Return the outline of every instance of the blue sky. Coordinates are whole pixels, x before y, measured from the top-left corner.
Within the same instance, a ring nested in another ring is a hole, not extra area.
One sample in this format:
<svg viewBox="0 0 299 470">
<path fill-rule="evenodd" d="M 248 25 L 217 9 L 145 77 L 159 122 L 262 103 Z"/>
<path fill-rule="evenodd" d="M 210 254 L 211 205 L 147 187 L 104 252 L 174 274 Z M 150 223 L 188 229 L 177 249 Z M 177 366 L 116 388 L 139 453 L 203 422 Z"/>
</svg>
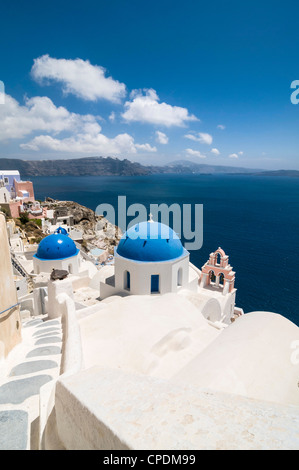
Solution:
<svg viewBox="0 0 299 470">
<path fill-rule="evenodd" d="M 212 2 L 164 0 L 147 2 L 127 0 L 86 0 L 82 2 L 59 1 L 43 2 L 5 1 L 1 1 L 1 43 L 0 80 L 5 84 L 5 103 L 0 104 L 0 156 L 26 159 L 63 158 L 103 155 L 130 159 L 145 164 L 157 164 L 186 159 L 202 163 L 273 169 L 299 169 L 299 106 L 291 103 L 291 83 L 299 78 L 299 30 L 298 26 L 299 4 L 294 1 L 216 1 Z"/>
</svg>

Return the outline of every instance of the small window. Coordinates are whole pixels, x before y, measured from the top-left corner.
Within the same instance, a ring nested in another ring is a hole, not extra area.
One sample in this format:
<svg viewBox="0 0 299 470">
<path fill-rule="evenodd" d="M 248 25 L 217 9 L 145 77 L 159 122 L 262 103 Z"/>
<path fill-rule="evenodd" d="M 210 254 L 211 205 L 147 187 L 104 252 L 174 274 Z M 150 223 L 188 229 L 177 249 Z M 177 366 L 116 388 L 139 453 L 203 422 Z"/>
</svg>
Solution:
<svg viewBox="0 0 299 470">
<path fill-rule="evenodd" d="M 182 286 L 182 278 L 183 272 L 182 268 L 179 268 L 177 274 L 177 286 Z"/>
<path fill-rule="evenodd" d="M 130 290 L 130 273 L 129 271 L 125 271 L 124 274 L 124 289 L 129 290 Z"/>
<path fill-rule="evenodd" d="M 9 184 L 9 179 L 6 177 L 4 177 L 4 183 L 5 185 Z"/>
<path fill-rule="evenodd" d="M 151 275 L 151 293 L 159 293 L 159 275 Z"/>
</svg>

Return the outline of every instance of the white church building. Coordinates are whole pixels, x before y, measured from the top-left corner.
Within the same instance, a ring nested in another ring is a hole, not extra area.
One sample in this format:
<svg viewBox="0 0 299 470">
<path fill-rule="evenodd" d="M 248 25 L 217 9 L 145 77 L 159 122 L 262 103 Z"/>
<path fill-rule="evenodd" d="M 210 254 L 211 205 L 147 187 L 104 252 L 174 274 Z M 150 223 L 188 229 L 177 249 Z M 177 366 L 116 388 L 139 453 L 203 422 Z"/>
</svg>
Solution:
<svg viewBox="0 0 299 470">
<path fill-rule="evenodd" d="M 33 257 L 33 268 L 35 274 L 46 273 L 51 273 L 53 269 L 65 270 L 72 274 L 78 274 L 80 265 L 80 251 L 72 239 L 68 235 L 64 228 L 59 227 L 54 233 L 46 237 L 40 242 L 36 253 Z"/>
<path fill-rule="evenodd" d="M 115 268 L 113 276 L 107 276 L 100 286 L 100 299 L 113 295 L 143 295 L 150 294 L 155 295 L 176 292 L 182 287 L 186 287 L 192 290 L 197 290 L 198 276 L 189 264 L 189 252 L 185 249 L 176 233 L 169 227 L 163 224 L 151 221 L 139 223 L 128 229 L 120 241 L 115 251 L 114 262 Z"/>
<path fill-rule="evenodd" d="M 228 262 L 228 257 L 221 248 L 210 254 L 209 260 L 203 267 L 201 271 L 190 262 L 190 254 L 183 246 L 178 236 L 170 227 L 150 219 L 149 221 L 136 224 L 126 231 L 115 250 L 114 267 L 103 267 L 96 278 L 100 278 L 100 299 L 103 300 L 112 296 L 145 295 L 153 296 L 170 293 L 179 293 L 187 297 L 198 306 L 206 320 L 230 324 L 232 319 L 244 312 L 235 306 L 236 290 L 234 286 L 235 274 Z M 97 285 L 94 279 L 93 285 Z"/>
</svg>

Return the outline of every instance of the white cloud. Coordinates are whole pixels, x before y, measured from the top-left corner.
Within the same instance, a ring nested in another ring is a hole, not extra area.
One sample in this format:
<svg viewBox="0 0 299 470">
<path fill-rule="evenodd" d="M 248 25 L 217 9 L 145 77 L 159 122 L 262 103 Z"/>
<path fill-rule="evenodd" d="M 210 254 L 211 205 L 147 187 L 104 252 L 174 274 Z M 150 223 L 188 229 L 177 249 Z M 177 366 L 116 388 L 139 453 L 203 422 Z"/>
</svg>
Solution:
<svg viewBox="0 0 299 470">
<path fill-rule="evenodd" d="M 210 145 L 212 144 L 212 140 L 213 140 L 211 135 L 206 133 L 199 133 L 200 140 L 198 140 L 202 143 Z"/>
<path fill-rule="evenodd" d="M 164 102 L 159 103 L 159 98 L 155 90 L 151 89 L 143 89 L 144 93 L 139 90 L 134 90 L 131 94 L 132 101 L 127 101 L 125 104 L 125 111 L 121 116 L 128 122 L 140 122 L 166 126 L 166 127 L 177 126 L 183 127 L 189 121 L 194 121 L 198 120 L 194 115 L 190 115 L 187 109 L 182 107 L 172 106 Z"/>
<path fill-rule="evenodd" d="M 222 130 L 226 129 L 225 128 L 225 126 L 221 124 L 220 124 L 216 126 L 218 127 L 217 128 L 221 129 Z"/>
<path fill-rule="evenodd" d="M 200 153 L 202 152 L 195 150 L 189 148 L 185 150 L 188 155 L 195 156 L 201 158 L 206 158 L 206 156 Z"/>
<path fill-rule="evenodd" d="M 6 106 L 0 106 L 0 140 L 5 142 L 14 139 L 23 139 L 28 136 L 36 135 L 30 141 L 21 143 L 20 147 L 25 150 L 38 151 L 42 149 L 68 153 L 95 153 L 103 155 L 135 154 L 139 151 L 156 152 L 156 148 L 147 143 L 136 144 L 132 136 L 126 133 L 120 134 L 111 139 L 102 134 L 102 129 L 97 120 L 99 116 L 83 115 L 69 112 L 65 107 L 56 107 L 48 97 L 35 97 L 26 100 L 24 105 L 20 105 L 11 95 L 6 95 Z M 59 137 L 62 133 L 69 136 Z"/>
<path fill-rule="evenodd" d="M 90 115 L 81 115 L 69 112 L 65 107 L 56 107 L 52 101 L 47 97 L 35 97 L 25 100 L 25 104 L 21 105 L 13 98 L 9 95 L 6 95 L 6 101 L 5 106 L 0 106 L 0 140 L 16 139 L 20 139 L 36 131 L 44 131 L 56 134 L 65 131 L 75 132 L 87 124 L 94 124 L 98 125 L 94 116 Z"/>
<path fill-rule="evenodd" d="M 192 134 L 188 133 L 190 134 L 186 134 L 185 137 L 191 140 L 200 142 L 201 143 L 211 145 L 213 140 L 212 136 L 211 135 L 207 133 L 202 133 Z"/>
<path fill-rule="evenodd" d="M 67 153 L 94 153 L 105 156 L 113 154 L 113 155 L 128 154 L 136 154 L 137 150 L 133 137 L 128 134 L 120 134 L 113 138 L 109 138 L 101 133 L 83 133 L 71 137 L 60 139 L 47 135 L 41 135 L 34 138 L 29 142 L 25 144 L 21 144 L 21 148 L 28 150 L 38 151 L 44 149 L 52 151 Z"/>
<path fill-rule="evenodd" d="M 126 85 L 112 78 L 105 76 L 106 72 L 105 68 L 97 65 L 93 65 L 87 60 L 77 59 L 73 60 L 67 59 L 58 59 L 49 57 L 49 55 L 44 55 L 34 60 L 34 64 L 31 71 L 32 76 L 37 82 L 49 84 L 52 81 L 61 83 L 63 87 L 63 91 L 67 94 L 72 94 L 85 100 L 95 101 L 99 99 L 105 99 L 112 102 L 119 102 L 126 94 Z"/>
<path fill-rule="evenodd" d="M 116 112 L 112 111 L 109 116 L 109 118 L 110 122 L 114 122 L 116 117 L 115 113 Z"/>
<path fill-rule="evenodd" d="M 71 137 L 59 139 L 48 135 L 42 135 L 34 137 L 30 142 L 21 145 L 22 149 L 36 151 L 43 150 L 47 150 L 64 153 L 96 154 L 104 156 L 113 155 L 125 155 L 136 154 L 138 150 L 152 152 L 156 151 L 156 147 L 152 147 L 148 144 L 136 144 L 133 137 L 126 133 L 120 134 L 113 138 L 109 138 L 101 133 L 83 133 Z"/>
<path fill-rule="evenodd" d="M 233 153 L 229 155 L 229 158 L 233 158 L 237 159 L 238 157 L 239 156 L 235 153 Z"/>
<path fill-rule="evenodd" d="M 219 155 L 220 153 L 220 151 L 216 148 L 212 148 L 211 150 L 211 154 L 212 153 L 216 155 Z"/>
<path fill-rule="evenodd" d="M 198 141 L 198 139 L 195 135 L 191 134 L 185 134 L 184 137 L 194 141 Z"/>
<path fill-rule="evenodd" d="M 156 141 L 161 144 L 167 144 L 169 140 L 167 135 L 164 133 L 160 131 L 156 131 Z"/>
<path fill-rule="evenodd" d="M 135 147 L 138 149 L 143 150 L 149 152 L 156 152 L 157 150 L 157 148 L 156 147 L 152 147 L 150 144 L 146 143 L 147 144 L 135 144 Z"/>
<path fill-rule="evenodd" d="M 243 151 L 239 151 L 238 153 L 241 157 L 244 153 Z"/>
<path fill-rule="evenodd" d="M 48 135 L 40 135 L 35 137 L 30 141 L 20 145 L 21 149 L 35 151 L 46 150 L 63 153 L 98 154 L 103 156 L 114 155 L 124 155 L 136 154 L 138 150 L 150 152 L 154 152 L 158 149 L 151 147 L 148 143 L 142 144 L 137 144 L 132 136 L 126 133 L 120 134 L 113 138 L 109 138 L 101 133 L 101 126 L 95 122 L 86 122 L 82 127 L 81 132 L 72 135 L 64 138 L 59 138 Z"/>
</svg>

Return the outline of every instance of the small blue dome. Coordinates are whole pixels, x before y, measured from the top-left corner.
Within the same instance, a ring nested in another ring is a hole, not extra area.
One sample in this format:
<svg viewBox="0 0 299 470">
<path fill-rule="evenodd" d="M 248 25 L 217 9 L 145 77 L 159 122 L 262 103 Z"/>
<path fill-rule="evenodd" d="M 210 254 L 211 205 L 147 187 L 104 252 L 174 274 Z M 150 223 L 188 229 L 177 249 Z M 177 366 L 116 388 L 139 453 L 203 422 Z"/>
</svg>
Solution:
<svg viewBox="0 0 299 470">
<path fill-rule="evenodd" d="M 68 234 L 67 230 L 60 226 L 55 230 L 54 234 L 55 233 L 64 234 L 64 235 L 68 235 Z"/>
<path fill-rule="evenodd" d="M 121 239 L 116 250 L 116 253 L 121 256 L 133 260 L 147 262 L 154 262 L 165 261 L 175 259 L 181 256 L 186 252 L 178 236 L 171 228 L 164 224 L 157 222 L 150 221 L 139 223 L 127 230 Z"/>
<path fill-rule="evenodd" d="M 73 240 L 68 236 L 64 234 L 60 233 L 54 233 L 44 238 L 39 244 L 37 252 L 34 256 L 35 257 L 42 260 L 55 260 L 73 257 L 73 256 L 77 255 L 79 251 L 76 246 Z"/>
</svg>

